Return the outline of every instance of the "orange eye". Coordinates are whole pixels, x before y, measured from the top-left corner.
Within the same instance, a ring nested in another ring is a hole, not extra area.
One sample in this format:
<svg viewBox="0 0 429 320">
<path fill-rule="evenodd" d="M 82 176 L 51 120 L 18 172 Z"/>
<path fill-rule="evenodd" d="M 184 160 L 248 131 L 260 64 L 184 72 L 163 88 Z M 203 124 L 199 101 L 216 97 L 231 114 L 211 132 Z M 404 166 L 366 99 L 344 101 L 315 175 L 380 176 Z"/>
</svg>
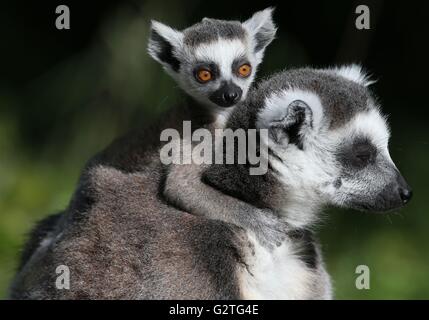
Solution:
<svg viewBox="0 0 429 320">
<path fill-rule="evenodd" d="M 250 75 L 251 71 L 252 70 L 250 65 L 248 64 L 242 64 L 238 69 L 238 75 L 242 77 L 248 77 Z"/>
<path fill-rule="evenodd" d="M 205 69 L 199 69 L 197 73 L 197 78 L 200 82 L 204 83 L 210 81 L 212 78 L 212 74 L 209 70 Z"/>
</svg>

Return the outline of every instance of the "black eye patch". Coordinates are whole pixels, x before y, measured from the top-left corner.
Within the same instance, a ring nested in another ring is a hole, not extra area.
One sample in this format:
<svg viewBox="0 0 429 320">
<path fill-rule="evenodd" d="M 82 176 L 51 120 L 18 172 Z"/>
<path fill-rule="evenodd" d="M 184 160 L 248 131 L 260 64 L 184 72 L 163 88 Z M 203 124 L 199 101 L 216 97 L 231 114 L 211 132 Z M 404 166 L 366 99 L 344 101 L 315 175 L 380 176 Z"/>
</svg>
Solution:
<svg viewBox="0 0 429 320">
<path fill-rule="evenodd" d="M 337 159 L 344 167 L 348 168 L 357 169 L 361 169 L 375 162 L 377 151 L 376 147 L 374 146 L 368 138 L 360 137 L 362 138 L 357 138 L 350 143 L 346 143 L 338 150 L 337 155 Z"/>
<path fill-rule="evenodd" d="M 249 64 L 250 66 L 250 62 L 243 56 L 235 59 L 234 60 L 231 67 L 232 73 L 236 73 L 237 69 L 244 64 Z"/>
</svg>

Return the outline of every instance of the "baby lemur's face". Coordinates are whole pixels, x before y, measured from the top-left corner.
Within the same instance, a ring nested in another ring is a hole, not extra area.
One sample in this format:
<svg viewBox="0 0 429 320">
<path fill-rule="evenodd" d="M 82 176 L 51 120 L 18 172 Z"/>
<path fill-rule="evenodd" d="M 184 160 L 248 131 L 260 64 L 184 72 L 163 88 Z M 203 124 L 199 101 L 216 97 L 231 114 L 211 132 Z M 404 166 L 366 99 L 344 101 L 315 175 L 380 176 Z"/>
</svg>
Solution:
<svg viewBox="0 0 429 320">
<path fill-rule="evenodd" d="M 269 160 L 274 173 L 285 186 L 292 201 L 304 201 L 308 207 L 329 204 L 362 210 L 379 211 L 391 210 L 401 207 L 411 199 L 411 190 L 391 159 L 388 148 L 389 128 L 376 103 L 367 88 L 368 82 L 357 65 L 338 69 L 326 70 L 303 69 L 280 74 L 275 81 L 264 83 L 257 94 L 265 96 L 262 109 L 258 113 L 257 127 L 269 129 L 268 143 L 270 150 Z M 282 87 L 275 88 L 276 83 L 287 83 Z"/>
<path fill-rule="evenodd" d="M 148 50 L 151 56 L 163 65 L 165 69 L 187 93 L 198 101 L 204 106 L 215 109 L 223 109 L 232 107 L 245 98 L 249 88 L 254 79 L 258 65 L 262 60 L 265 48 L 273 40 L 276 30 L 272 20 L 272 9 L 268 9 L 256 13 L 248 20 L 243 23 L 236 21 L 225 21 L 205 18 L 200 22 L 182 31 L 175 30 L 158 22 L 152 22 L 152 27 Z"/>
</svg>

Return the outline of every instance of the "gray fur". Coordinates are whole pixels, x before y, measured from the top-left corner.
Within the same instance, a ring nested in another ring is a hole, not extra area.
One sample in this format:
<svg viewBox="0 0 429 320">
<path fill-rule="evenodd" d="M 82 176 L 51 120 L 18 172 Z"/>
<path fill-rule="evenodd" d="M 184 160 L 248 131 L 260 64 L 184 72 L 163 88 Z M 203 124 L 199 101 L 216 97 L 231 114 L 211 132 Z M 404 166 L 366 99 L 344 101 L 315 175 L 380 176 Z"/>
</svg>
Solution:
<svg viewBox="0 0 429 320">
<path fill-rule="evenodd" d="M 307 265 L 304 269 L 315 276 L 310 289 L 302 293 L 302 298 L 318 299 L 330 297 L 330 282 L 324 266 L 319 245 L 312 232 L 314 223 L 305 223 L 299 228 L 289 223 L 290 217 L 284 214 L 296 200 L 291 185 L 280 179 L 278 171 L 272 166 L 266 175 L 250 176 L 247 165 L 213 165 L 200 171 L 191 170 L 192 175 L 177 171 L 169 171 L 176 176 L 165 177 L 165 169 L 159 164 L 159 141 L 149 139 L 148 143 L 143 149 L 141 141 L 158 130 L 153 129 L 140 135 L 133 134 L 113 145 L 92 161 L 84 173 L 77 191 L 67 213 L 56 227 L 50 245 L 36 251 L 17 276 L 13 285 L 11 298 L 167 298 L 210 299 L 247 297 L 240 286 L 240 278 L 257 251 L 248 237 L 249 233 L 277 232 L 276 228 L 258 229 L 240 221 L 251 220 L 264 221 L 266 213 L 271 213 L 272 217 L 282 217 L 286 229 L 279 229 L 298 256 Z M 347 126 L 356 115 L 375 107 L 368 103 L 371 99 L 367 89 L 340 77 L 308 69 L 280 73 L 260 84 L 230 116 L 226 127 L 248 129 L 256 127 L 268 97 L 290 86 L 314 90 L 323 102 L 323 120 L 328 130 L 323 133 L 329 135 L 337 128 Z M 71 290 L 56 290 L 53 286 L 55 274 L 53 269 L 60 264 L 68 265 L 72 271 Z M 173 200 L 178 206 L 187 205 L 191 214 L 176 209 L 164 201 L 165 190 L 175 185 L 168 182 L 169 177 L 184 182 L 185 192 L 179 192 Z M 305 187 L 315 193 L 301 205 L 303 210 L 313 201 L 325 204 L 320 185 L 311 185 L 311 179 Z M 186 191 L 186 185 L 200 181 L 199 175 L 209 186 Z M 308 152 L 308 142 L 304 136 L 302 151 L 289 146 L 282 146 L 294 152 Z M 319 166 L 333 166 L 327 153 L 328 158 Z M 284 165 L 288 166 L 289 159 L 278 153 Z M 297 176 L 304 173 L 305 167 L 302 172 L 298 169 L 290 170 Z M 222 201 L 232 208 L 229 212 L 222 205 Z M 287 137 L 276 144 L 288 143 Z M 165 122 L 164 127 L 171 127 L 171 123 Z M 331 182 L 338 184 L 336 176 Z M 268 235 L 267 239 L 277 245 Z M 343 137 L 346 144 L 349 137 Z"/>
<path fill-rule="evenodd" d="M 20 271 L 12 288 L 12 297 L 19 298 L 33 298 L 68 297 L 68 295 L 58 295 L 57 291 L 52 288 L 52 269 L 47 277 L 44 265 L 52 264 L 50 248 L 55 247 L 55 259 L 68 259 L 59 257 L 66 254 L 61 252 L 61 243 L 71 247 L 75 241 L 80 248 L 76 232 L 81 228 L 81 224 L 86 228 L 88 217 L 94 217 L 97 205 L 105 200 L 96 197 L 104 192 L 94 190 L 93 184 L 98 184 L 98 175 L 93 173 L 101 166 L 110 170 L 110 174 L 141 172 L 147 169 L 154 153 L 158 155 L 159 137 L 159 128 L 170 128 L 180 124 L 180 120 L 192 120 L 194 128 L 214 123 L 217 110 L 213 108 L 209 109 L 199 108 L 195 103 L 190 103 L 190 109 L 179 110 L 179 116 L 171 115 L 157 129 L 151 128 L 142 132 L 132 133 L 126 137 L 118 140 L 111 146 L 91 160 L 82 174 L 78 188 L 67 210 L 54 216 L 46 218 L 35 228 L 32 235 L 27 244 L 22 257 Z M 208 19 L 183 31 L 183 40 L 179 33 L 164 26 L 161 31 L 153 28 L 149 44 L 149 51 L 153 57 L 176 72 L 183 67 L 184 61 L 190 61 L 189 57 L 176 58 L 179 43 L 183 42 L 191 51 L 196 48 L 197 43 L 205 44 L 216 39 L 239 39 L 244 42 L 246 34 L 250 31 L 244 29 L 242 23 Z M 69 256 L 71 267 L 79 269 L 84 265 L 88 265 L 86 272 L 79 272 L 85 277 L 90 278 L 89 272 L 94 272 L 89 261 L 82 262 L 86 257 L 80 257 Z M 107 297 L 109 293 L 92 291 L 87 286 L 88 292 L 84 294 L 77 292 L 72 293 L 69 297 L 80 298 L 90 297 L 95 298 Z M 245 81 L 241 81 L 240 85 L 245 92 L 243 99 L 254 76 Z M 34 281 L 41 284 L 47 291 L 37 287 L 28 292 L 29 282 Z M 43 268 L 45 273 L 35 274 L 32 269 Z M 182 182 L 169 178 L 167 182 L 178 185 Z M 194 90 L 190 95 L 197 100 L 201 100 Z M 268 221 L 273 228 L 277 226 L 274 218 Z M 63 235 L 68 229 L 71 234 L 71 240 Z M 86 239 L 91 243 L 91 234 L 85 232 Z M 198 184 L 193 184 L 190 188 L 199 189 Z M 159 168 L 159 174 L 169 171 Z M 100 229 L 108 222 L 104 221 L 100 223 Z M 228 297 L 233 297 L 235 293 L 231 290 Z M 157 188 L 161 189 L 164 182 L 160 182 Z M 243 204 L 244 210 L 253 211 Z M 142 137 L 145 141 L 145 147 L 141 145 Z M 110 293 L 119 297 L 123 293 Z M 91 222 L 90 226 L 96 227 L 97 223 Z M 253 66 L 255 71 L 260 59 Z M 184 79 L 177 79 L 181 85 Z M 42 247 L 41 243 L 50 243 Z M 228 288 L 227 284 L 220 287 Z M 145 209 L 151 206 L 143 205 Z M 209 92 L 206 87 L 203 91 Z M 114 212 L 113 207 L 109 212 Z M 200 293 L 200 298 L 205 295 Z M 139 298 L 149 297 L 144 295 Z M 116 214 L 121 217 L 120 213 Z"/>
<path fill-rule="evenodd" d="M 118 140 L 91 160 L 82 174 L 78 187 L 69 206 L 53 224 L 48 223 L 51 218 L 47 218 L 42 225 L 49 225 L 49 246 L 40 247 L 40 239 L 30 239 L 28 246 L 34 248 L 32 254 L 24 257 L 23 265 L 11 286 L 10 297 L 14 299 L 239 299 L 237 268 L 243 265 L 246 252 L 251 252 L 251 245 L 246 238 L 244 230 L 233 224 L 227 224 L 210 212 L 202 215 L 198 212 L 194 215 L 176 209 L 166 202 L 162 195 L 164 185 L 177 184 L 184 193 L 192 194 L 196 190 L 204 190 L 205 185 L 198 181 L 188 184 L 195 170 L 185 171 L 186 180 L 177 180 L 171 176 L 167 179 L 170 169 L 161 165 L 159 157 L 159 132 L 165 128 L 180 128 L 182 121 L 193 119 L 194 129 L 201 127 L 208 120 L 195 114 L 195 107 L 167 115 L 160 124 L 138 132 L 133 132 Z M 71 273 L 71 290 L 58 290 L 54 287 L 56 275 L 55 268 L 59 265 L 69 266 Z M 282 237 L 281 224 L 277 226 L 275 217 L 261 215 L 273 213 L 260 211 L 260 222 L 252 221 L 257 231 L 261 223 L 268 223 L 275 234 L 267 236 L 272 239 Z M 228 202 L 243 211 L 253 213 L 251 204 L 235 203 L 232 199 Z M 214 196 L 212 201 L 220 200 Z"/>
<path fill-rule="evenodd" d="M 26 263 L 31 257 L 38 248 L 42 242 L 44 240 L 49 238 L 62 216 L 64 212 L 58 212 L 58 213 L 50 215 L 37 223 L 28 236 L 28 239 L 22 251 L 18 268 L 18 271 L 22 269 Z"/>
<path fill-rule="evenodd" d="M 180 128 L 181 120 L 191 120 L 194 129 L 204 126 L 213 130 L 218 116 L 218 108 L 212 104 L 209 108 L 203 108 L 191 100 L 186 107 L 182 106 L 163 118 L 163 123 L 155 125 L 147 130 L 131 133 L 115 142 L 109 147 L 89 161 L 82 175 L 80 184 L 75 195 L 86 194 L 85 184 L 81 181 L 86 181 L 88 175 L 92 168 L 101 165 L 118 169 L 127 172 L 135 172 L 146 166 L 151 155 L 159 146 L 159 131 L 164 128 Z M 207 43 L 208 39 L 223 38 L 227 39 L 238 38 L 242 39 L 247 32 L 241 23 L 234 21 L 225 21 L 205 18 L 202 22 L 188 28 L 183 31 L 185 42 L 189 47 L 196 43 L 200 36 L 200 44 Z M 188 61 L 189 57 L 180 61 L 173 55 L 174 45 L 178 45 L 178 32 L 165 26 L 162 35 L 153 27 L 148 47 L 150 54 L 157 60 L 164 64 L 173 64 L 173 70 L 178 71 L 181 62 Z M 24 266 L 33 253 L 55 228 L 58 219 L 50 216 L 43 220 L 34 229 L 23 251 L 19 270 Z M 196 190 L 200 190 L 199 183 L 182 186 L 182 181 L 178 181 L 170 177 L 168 180 L 170 184 L 189 188 L 188 192 L 192 194 Z M 73 202 L 79 207 L 75 211 L 79 214 L 83 214 L 90 210 L 89 200 L 79 200 Z M 244 91 L 243 99 L 254 77 L 252 77 L 240 84 Z M 190 171 L 185 174 L 190 176 L 200 169 L 188 166 L 184 168 Z M 269 24 L 274 26 L 271 20 L 271 10 L 265 10 Z M 194 91 L 190 94 L 194 99 L 201 100 L 199 95 Z M 66 211 L 58 214 L 54 217 L 66 216 Z M 210 89 L 200 89 L 207 94 L 207 99 Z M 275 225 L 274 220 L 266 222 L 271 225 Z M 260 12 L 255 15 L 260 20 Z M 167 177 L 170 169 L 165 169 Z M 174 164 L 171 169 L 174 176 Z M 180 83 L 181 79 L 176 78 Z M 144 145 L 140 142 L 144 140 Z M 188 75 L 193 78 L 192 74 Z"/>
<path fill-rule="evenodd" d="M 273 9 L 269 8 L 255 14 L 245 22 L 229 21 L 205 18 L 200 22 L 180 31 L 171 28 L 159 22 L 152 21 L 151 34 L 148 46 L 148 51 L 151 57 L 162 64 L 164 68 L 177 82 L 185 92 L 200 103 L 201 107 L 208 107 L 214 112 L 223 113 L 231 107 L 245 99 L 249 88 L 254 79 L 258 66 L 262 61 L 265 48 L 271 43 L 275 36 L 276 28 L 272 20 Z M 251 74 L 246 77 L 241 77 L 237 74 L 238 69 L 237 60 L 251 65 Z M 196 74 L 201 67 L 212 72 L 213 76 L 211 80 L 203 83 L 197 79 Z M 212 99 L 213 96 L 223 97 L 229 91 L 234 91 L 238 93 L 236 101 L 226 103 L 220 99 Z"/>
<path fill-rule="evenodd" d="M 267 98 L 289 89 L 298 89 L 314 93 L 320 99 L 323 109 L 323 127 L 327 129 L 320 134 L 327 135 L 339 128 L 347 127 L 356 116 L 378 108 L 370 91 L 366 86 L 344 78 L 328 70 L 305 68 L 281 72 L 259 83 L 257 89 L 251 91 L 246 101 L 229 116 L 227 128 L 262 129 L 257 126 L 258 116 L 265 105 Z M 326 159 L 322 157 L 321 161 L 333 161 L 324 165 L 333 167 L 340 166 L 339 175 L 332 178 L 331 183 L 339 190 L 342 184 L 341 178 L 352 180 L 356 182 L 366 181 L 366 190 L 360 190 L 362 197 L 357 196 L 343 205 L 349 207 L 366 210 L 383 211 L 402 206 L 393 186 L 410 189 L 389 158 L 378 150 L 377 160 L 373 165 L 369 164 L 363 169 L 357 168 L 350 170 L 351 159 L 339 161 L 339 158 L 346 148 L 354 150 L 354 143 L 359 137 L 344 137 L 342 143 L 335 146 L 335 150 L 320 150 L 325 153 Z M 262 176 L 248 174 L 248 165 L 224 165 L 210 166 L 203 174 L 204 181 L 228 194 L 259 207 L 270 208 L 277 210 L 287 205 L 287 187 L 278 183 L 278 172 L 271 167 L 267 174 Z M 266 129 L 279 126 L 276 122 L 267 125 Z M 306 146 L 304 141 L 303 149 L 304 153 Z M 276 154 L 270 149 L 270 155 Z M 287 131 L 287 127 L 283 127 L 283 131 Z M 394 196 L 395 200 L 389 198 Z"/>
<path fill-rule="evenodd" d="M 263 245 L 269 248 L 280 245 L 285 240 L 288 227 L 273 211 L 256 207 L 231 195 L 226 194 L 204 183 L 200 183 L 203 172 L 208 168 L 204 165 L 188 164 L 190 165 L 175 165 L 171 167 L 168 173 L 163 194 L 168 201 L 183 210 L 212 219 L 224 221 L 252 231 Z"/>
<path fill-rule="evenodd" d="M 49 247 L 34 255 L 17 277 L 12 288 L 11 298 L 16 299 L 235 299 L 239 297 L 235 269 L 240 260 L 242 248 L 240 230 L 217 221 L 200 218 L 172 208 L 157 197 L 160 180 L 160 168 L 150 167 L 137 173 L 124 173 L 111 168 L 98 167 L 91 170 L 91 194 L 95 201 L 90 210 L 83 216 L 74 212 L 70 212 L 64 224 L 55 235 L 55 239 Z M 56 275 L 55 268 L 59 265 L 67 265 L 70 270 L 70 290 L 59 290 L 54 287 Z M 221 275 L 217 270 L 223 270 Z"/>
<path fill-rule="evenodd" d="M 246 36 L 246 31 L 242 26 L 241 22 L 237 21 L 229 21 L 206 18 L 204 18 L 201 22 L 197 23 L 191 27 L 188 28 L 183 31 L 184 37 L 183 41 L 186 46 L 192 47 L 196 47 L 202 44 L 206 44 L 218 40 L 219 38 L 228 39 L 238 39 L 244 41 Z"/>
<path fill-rule="evenodd" d="M 347 123 L 356 113 L 364 111 L 368 109 L 374 99 L 367 88 L 352 81 L 344 79 L 334 73 L 324 69 L 301 68 L 278 73 L 272 76 L 266 81 L 261 81 L 258 86 L 258 90 L 253 92 L 253 96 L 249 99 L 253 102 L 247 108 L 260 108 L 263 104 L 264 100 L 274 92 L 279 92 L 286 89 L 293 88 L 311 91 L 317 94 L 320 98 L 325 109 L 326 119 L 329 123 L 329 127 L 333 129 L 341 126 Z M 253 110 L 249 114 L 254 115 Z"/>
</svg>

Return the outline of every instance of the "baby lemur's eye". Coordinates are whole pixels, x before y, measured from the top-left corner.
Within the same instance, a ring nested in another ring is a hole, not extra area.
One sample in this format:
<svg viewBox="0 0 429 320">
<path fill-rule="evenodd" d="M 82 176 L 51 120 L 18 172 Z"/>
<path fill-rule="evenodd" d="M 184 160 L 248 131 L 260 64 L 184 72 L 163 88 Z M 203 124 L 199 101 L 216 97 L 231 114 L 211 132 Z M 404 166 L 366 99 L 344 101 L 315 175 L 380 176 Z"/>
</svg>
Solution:
<svg viewBox="0 0 429 320">
<path fill-rule="evenodd" d="M 210 71 L 206 69 L 202 68 L 198 70 L 197 69 L 196 76 L 197 80 L 202 83 L 205 83 L 211 80 L 213 76 L 212 75 L 211 71 Z"/>
<path fill-rule="evenodd" d="M 250 74 L 252 69 L 250 64 L 246 63 L 245 63 L 238 68 L 237 73 L 240 77 L 248 77 Z"/>
</svg>

